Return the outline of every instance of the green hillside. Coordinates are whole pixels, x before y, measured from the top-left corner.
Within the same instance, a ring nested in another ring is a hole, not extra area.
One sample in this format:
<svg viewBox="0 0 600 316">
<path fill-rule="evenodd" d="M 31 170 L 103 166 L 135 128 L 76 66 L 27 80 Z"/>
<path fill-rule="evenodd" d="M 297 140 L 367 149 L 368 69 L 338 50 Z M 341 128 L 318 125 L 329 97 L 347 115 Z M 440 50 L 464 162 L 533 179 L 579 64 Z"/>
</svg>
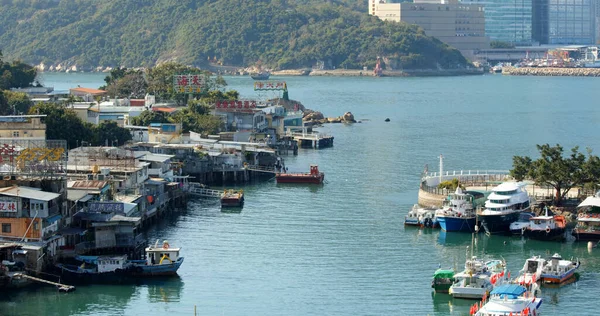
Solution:
<svg viewBox="0 0 600 316">
<path fill-rule="evenodd" d="M 65 66 L 77 65 L 79 69 L 90 70 L 98 66 L 124 66 L 128 67 L 151 66 L 159 62 L 170 60 L 202 67 L 210 62 L 235 66 L 250 66 L 259 62 L 268 67 L 282 69 L 310 67 L 321 61 L 328 67 L 345 68 L 360 68 L 374 65 L 378 55 L 401 68 L 452 68 L 465 66 L 466 61 L 458 51 L 423 33 L 418 27 L 400 23 L 383 22 L 366 14 L 366 1 L 267 0 L 216 0 L 210 1 L 188 0 L 0 0 L 0 49 L 7 59 L 20 59 L 27 63 L 53 65 L 61 63 Z"/>
</svg>

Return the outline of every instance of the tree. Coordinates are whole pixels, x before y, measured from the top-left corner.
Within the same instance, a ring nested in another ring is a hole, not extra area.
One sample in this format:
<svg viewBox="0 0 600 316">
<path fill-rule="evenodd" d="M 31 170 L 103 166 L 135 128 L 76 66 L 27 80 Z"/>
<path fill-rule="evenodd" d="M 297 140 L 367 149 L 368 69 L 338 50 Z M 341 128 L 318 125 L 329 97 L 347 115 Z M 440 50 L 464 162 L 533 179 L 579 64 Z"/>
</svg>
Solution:
<svg viewBox="0 0 600 316">
<path fill-rule="evenodd" d="M 7 109 L 0 107 L 0 113 L 3 115 L 10 115 L 27 114 L 33 103 L 26 94 L 21 92 L 5 91 L 5 95 L 7 104 Z"/>
<path fill-rule="evenodd" d="M 169 123 L 168 115 L 162 112 L 156 112 L 147 110 L 142 112 L 139 116 L 131 118 L 130 123 L 135 126 L 148 126 L 152 123 Z"/>
<path fill-rule="evenodd" d="M 143 71 L 132 71 L 117 79 L 112 81 L 105 89 L 110 96 L 120 97 L 135 98 L 144 98 L 147 92 L 148 85 L 144 76 Z"/>
<path fill-rule="evenodd" d="M 600 158 L 591 154 L 591 150 L 588 149 L 588 157 L 579 152 L 579 147 L 572 148 L 569 157 L 563 157 L 563 148 L 559 145 L 552 147 L 548 144 L 536 145 L 541 156 L 538 160 L 533 160 L 529 157 L 523 156 L 513 156 L 513 169 L 509 172 L 517 181 L 521 181 L 527 178 L 534 180 L 536 184 L 550 186 L 555 189 L 555 201 L 557 205 L 560 205 L 563 199 L 573 187 L 580 186 L 588 182 L 597 182 L 600 175 Z"/>
<path fill-rule="evenodd" d="M 92 142 L 94 134 L 93 131 L 93 126 L 89 123 L 82 121 L 73 110 L 66 108 L 62 105 L 54 103 L 38 103 L 30 108 L 29 114 L 35 114 L 48 115 L 41 120 L 46 124 L 46 138 L 49 139 L 66 140 L 69 148 L 75 148 L 83 141 Z"/>
<path fill-rule="evenodd" d="M 37 75 L 37 70 L 33 67 L 27 64 L 25 64 L 19 61 L 14 61 L 11 63 L 4 62 L 0 60 L 0 90 L 8 90 L 12 88 L 22 88 L 31 86 Z"/>
<path fill-rule="evenodd" d="M 104 146 L 107 144 L 111 146 L 115 140 L 118 145 L 117 146 L 123 145 L 128 141 L 132 139 L 131 133 L 126 129 L 118 126 L 116 122 L 112 121 L 105 121 L 94 127 L 94 136 L 93 145 Z"/>
</svg>

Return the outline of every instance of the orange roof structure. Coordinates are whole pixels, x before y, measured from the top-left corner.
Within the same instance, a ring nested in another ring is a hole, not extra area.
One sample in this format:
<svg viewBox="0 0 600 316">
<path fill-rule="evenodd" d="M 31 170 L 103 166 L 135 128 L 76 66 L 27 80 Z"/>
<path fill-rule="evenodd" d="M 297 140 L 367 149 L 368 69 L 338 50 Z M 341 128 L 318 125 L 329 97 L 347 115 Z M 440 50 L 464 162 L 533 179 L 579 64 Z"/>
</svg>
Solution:
<svg viewBox="0 0 600 316">
<path fill-rule="evenodd" d="M 69 89 L 70 93 L 85 94 L 90 94 L 94 96 L 97 95 L 103 95 L 107 94 L 107 91 L 89 88 L 76 87 L 78 88 L 73 88 Z"/>
<path fill-rule="evenodd" d="M 178 110 L 179 109 L 167 107 L 152 107 L 152 111 L 158 112 L 171 113 L 172 113 Z"/>
</svg>

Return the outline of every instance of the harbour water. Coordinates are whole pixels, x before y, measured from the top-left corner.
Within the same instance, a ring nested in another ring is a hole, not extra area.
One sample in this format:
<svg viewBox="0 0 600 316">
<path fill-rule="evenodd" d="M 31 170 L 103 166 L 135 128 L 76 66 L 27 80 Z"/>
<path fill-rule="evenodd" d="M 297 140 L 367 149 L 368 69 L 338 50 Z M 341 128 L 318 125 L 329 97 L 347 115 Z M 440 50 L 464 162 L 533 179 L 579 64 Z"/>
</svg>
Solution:
<svg viewBox="0 0 600 316">
<path fill-rule="evenodd" d="M 309 164 L 318 164 L 329 182 L 323 186 L 279 185 L 272 181 L 244 186 L 246 202 L 241 213 L 223 213 L 216 201 L 191 201 L 185 213 L 161 223 L 147 232 L 147 240 L 166 239 L 174 246 L 181 246 L 185 260 L 177 278 L 155 280 L 137 285 L 84 286 L 71 293 L 59 293 L 52 287 L 33 288 L 0 297 L 0 315 L 143 315 L 158 314 L 193 315 L 196 306 L 198 315 L 467 315 L 472 301 L 454 300 L 446 295 L 433 295 L 430 286 L 431 277 L 437 266 L 462 268 L 471 235 L 403 227 L 404 216 L 416 201 L 420 174 L 427 163 L 430 170 L 437 170 L 438 155 L 444 154 L 445 170 L 474 169 L 510 169 L 513 155 L 536 155 L 536 143 L 561 144 L 567 150 L 574 146 L 589 147 L 600 155 L 600 118 L 598 78 L 486 76 L 436 78 L 302 77 L 271 78 L 286 81 L 292 98 L 328 116 L 338 116 L 349 110 L 362 122 L 352 125 L 337 124 L 324 126 L 321 130 L 335 136 L 335 147 L 319 150 L 301 149 L 298 156 L 285 158 L 289 171 L 307 171 Z M 477 237 L 477 253 L 505 258 L 512 275 L 517 275 L 526 258 L 535 254 L 550 256 L 557 251 L 565 258 L 578 257 L 582 262 L 579 281 L 559 288 L 543 288 L 543 315 L 589 314 L 589 303 L 596 301 L 600 279 L 600 247 L 589 252 L 585 243 L 552 243 L 497 236 L 488 237 L 481 235 Z M 43 82 L 61 91 L 77 85 L 95 88 L 103 84 L 104 74 L 44 74 Z M 229 88 L 239 90 L 244 97 L 255 96 L 250 77 L 228 77 Z"/>
</svg>

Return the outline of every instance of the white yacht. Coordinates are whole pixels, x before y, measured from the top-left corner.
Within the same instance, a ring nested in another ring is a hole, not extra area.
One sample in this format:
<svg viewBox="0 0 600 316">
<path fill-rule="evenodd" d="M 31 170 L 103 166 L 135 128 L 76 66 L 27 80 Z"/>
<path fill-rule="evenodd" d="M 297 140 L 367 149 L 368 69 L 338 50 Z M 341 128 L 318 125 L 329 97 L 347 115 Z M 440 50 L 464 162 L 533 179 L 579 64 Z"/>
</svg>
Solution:
<svg viewBox="0 0 600 316">
<path fill-rule="evenodd" d="M 529 288 L 520 285 L 512 284 L 504 284 L 494 288 L 490 295 L 490 298 L 480 310 L 477 303 L 471 307 L 471 315 L 482 316 L 498 316 L 521 315 L 539 315 L 542 302 L 542 298 L 536 297 L 537 285 L 533 285 Z"/>
<path fill-rule="evenodd" d="M 525 183 L 519 182 L 504 182 L 492 190 L 485 203 L 485 209 L 477 214 L 478 220 L 488 234 L 505 233 L 510 233 L 510 223 L 517 221 L 521 212 L 530 210 L 530 199 L 525 189 Z"/>
</svg>

